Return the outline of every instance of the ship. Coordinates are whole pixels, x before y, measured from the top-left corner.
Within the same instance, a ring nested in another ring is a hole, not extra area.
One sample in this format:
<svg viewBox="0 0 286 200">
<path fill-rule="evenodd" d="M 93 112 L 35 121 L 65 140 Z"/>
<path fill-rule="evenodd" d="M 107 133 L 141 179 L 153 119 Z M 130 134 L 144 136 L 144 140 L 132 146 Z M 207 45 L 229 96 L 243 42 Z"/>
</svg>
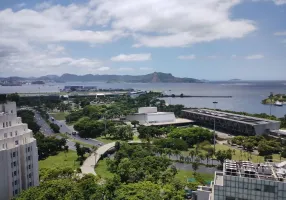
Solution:
<svg viewBox="0 0 286 200">
<path fill-rule="evenodd" d="M 283 103 L 279 101 L 276 101 L 274 105 L 277 106 L 283 106 Z"/>
</svg>

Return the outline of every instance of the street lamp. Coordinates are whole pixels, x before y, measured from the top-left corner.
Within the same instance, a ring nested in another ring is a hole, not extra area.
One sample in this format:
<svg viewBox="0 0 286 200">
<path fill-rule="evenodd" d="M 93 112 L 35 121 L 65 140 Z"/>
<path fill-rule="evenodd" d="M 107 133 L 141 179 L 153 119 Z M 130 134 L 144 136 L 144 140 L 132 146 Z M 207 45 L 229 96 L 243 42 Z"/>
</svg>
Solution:
<svg viewBox="0 0 286 200">
<path fill-rule="evenodd" d="M 215 127 L 216 129 L 215 125 L 215 121 L 216 123 L 215 118 L 214 116 L 214 134 L 213 138 L 214 142 L 214 154 L 215 152 Z M 216 109 L 216 104 L 217 104 L 219 103 L 215 101 L 213 102 L 214 106 L 215 111 Z"/>
</svg>

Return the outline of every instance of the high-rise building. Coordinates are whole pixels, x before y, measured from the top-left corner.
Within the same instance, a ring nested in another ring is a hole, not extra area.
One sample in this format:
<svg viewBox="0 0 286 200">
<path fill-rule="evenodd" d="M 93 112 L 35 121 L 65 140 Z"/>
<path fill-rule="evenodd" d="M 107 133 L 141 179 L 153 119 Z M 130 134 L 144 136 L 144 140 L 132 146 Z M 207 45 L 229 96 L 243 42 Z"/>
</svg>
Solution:
<svg viewBox="0 0 286 200">
<path fill-rule="evenodd" d="M 209 187 L 205 186 L 199 186 L 198 190 L 195 193 L 195 199 L 200 200 L 286 200 L 286 161 L 279 163 L 270 162 L 262 163 L 253 163 L 249 161 L 238 161 L 227 160 L 223 165 L 223 172 L 215 172 L 214 180 Z"/>
<path fill-rule="evenodd" d="M 38 151 L 36 141 L 31 130 L 27 128 L 27 124 L 22 123 L 21 117 L 17 117 L 16 102 L 8 102 L 0 105 L 0 200 L 8 200 L 22 191 L 30 187 L 39 185 L 38 160 Z"/>
</svg>

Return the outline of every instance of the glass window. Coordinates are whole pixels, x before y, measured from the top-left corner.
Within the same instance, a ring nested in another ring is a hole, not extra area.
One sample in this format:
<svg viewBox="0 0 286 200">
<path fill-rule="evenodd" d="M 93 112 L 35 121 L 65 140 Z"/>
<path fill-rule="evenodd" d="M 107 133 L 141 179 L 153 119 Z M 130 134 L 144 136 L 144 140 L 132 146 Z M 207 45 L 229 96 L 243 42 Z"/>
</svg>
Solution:
<svg viewBox="0 0 286 200">
<path fill-rule="evenodd" d="M 5 123 L 3 121 L 3 128 L 5 128 Z"/>
<path fill-rule="evenodd" d="M 28 147 L 28 152 L 30 152 L 30 147 Z"/>
<path fill-rule="evenodd" d="M 29 186 L 32 186 L 32 182 L 29 182 Z"/>
<path fill-rule="evenodd" d="M 10 132 L 10 136 L 11 138 L 13 134 L 11 133 L 13 132 Z"/>
<path fill-rule="evenodd" d="M 11 121 L 9 121 L 9 126 L 11 126 Z"/>
<path fill-rule="evenodd" d="M 8 122 L 6 122 L 6 127 L 8 127 Z"/>
<path fill-rule="evenodd" d="M 28 165 L 28 169 L 31 169 L 31 165 Z"/>
<path fill-rule="evenodd" d="M 17 185 L 17 180 L 15 180 L 14 183 L 14 185 Z"/>
<path fill-rule="evenodd" d="M 5 144 L 4 145 L 3 143 L 2 148 L 5 149 Z"/>
<path fill-rule="evenodd" d="M 7 133 L 4 133 L 4 138 L 7 138 Z"/>
<path fill-rule="evenodd" d="M 16 130 L 15 133 L 16 137 L 18 133 L 17 132 Z"/>
<path fill-rule="evenodd" d="M 31 178 L 31 173 L 29 173 L 28 178 Z"/>
<path fill-rule="evenodd" d="M 15 177 L 17 175 L 17 171 L 14 171 L 13 175 L 14 174 Z"/>
<path fill-rule="evenodd" d="M 13 152 L 13 157 L 15 157 L 16 156 L 16 152 Z"/>
<path fill-rule="evenodd" d="M 15 193 L 16 196 L 18 194 L 18 190 L 16 188 Z"/>
<path fill-rule="evenodd" d="M 13 165 L 16 166 L 16 161 L 15 162 L 14 160 Z"/>
<path fill-rule="evenodd" d="M 19 143 L 17 139 L 15 142 L 15 145 L 18 145 Z"/>
<path fill-rule="evenodd" d="M 29 157 L 28 155 L 27 160 L 30 160 L 30 156 Z"/>
<path fill-rule="evenodd" d="M 265 185 L 264 186 L 264 192 L 275 193 L 275 186 Z"/>
<path fill-rule="evenodd" d="M 235 200 L 235 197 L 230 197 L 226 196 L 225 200 Z"/>
</svg>

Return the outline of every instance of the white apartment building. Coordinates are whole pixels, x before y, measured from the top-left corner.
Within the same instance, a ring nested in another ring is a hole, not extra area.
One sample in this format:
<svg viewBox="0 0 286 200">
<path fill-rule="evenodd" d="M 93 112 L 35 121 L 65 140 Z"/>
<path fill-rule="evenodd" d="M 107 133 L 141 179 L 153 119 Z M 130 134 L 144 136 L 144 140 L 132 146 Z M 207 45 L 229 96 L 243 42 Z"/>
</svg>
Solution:
<svg viewBox="0 0 286 200">
<path fill-rule="evenodd" d="M 286 163 L 275 163 L 271 162 L 261 163 L 253 163 L 249 161 L 238 161 L 226 160 L 223 166 L 223 172 L 215 172 L 214 182 L 213 180 L 210 187 L 204 186 L 199 186 L 198 190 L 194 193 L 196 194 L 194 199 L 199 200 L 286 200 Z"/>
<path fill-rule="evenodd" d="M 30 187 L 39 185 L 38 160 L 38 151 L 36 141 L 31 130 L 27 128 L 27 124 L 22 123 L 21 118 L 17 117 L 16 102 L 8 102 L 0 105 L 0 200 L 10 200 L 14 196 L 18 195 L 21 191 Z"/>
</svg>

